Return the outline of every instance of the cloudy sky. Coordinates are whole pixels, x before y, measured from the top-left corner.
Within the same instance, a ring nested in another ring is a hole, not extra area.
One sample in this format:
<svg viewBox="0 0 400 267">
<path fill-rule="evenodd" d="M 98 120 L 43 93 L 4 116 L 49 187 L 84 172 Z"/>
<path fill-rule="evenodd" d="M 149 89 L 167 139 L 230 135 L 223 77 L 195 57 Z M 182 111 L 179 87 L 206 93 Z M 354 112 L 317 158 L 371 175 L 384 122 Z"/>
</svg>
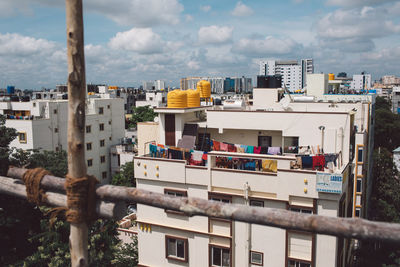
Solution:
<svg viewBox="0 0 400 267">
<path fill-rule="evenodd" d="M 337 72 L 344 71 L 349 74 L 358 73 L 364 70 L 371 73 L 375 80 L 386 74 L 400 75 L 400 1 L 390 0 L 251 0 L 246 1 L 220 0 L 194 1 L 190 0 L 84 0 L 85 50 L 88 83 L 103 83 L 122 86 L 137 86 L 146 80 L 164 79 L 170 86 L 176 86 L 181 77 L 194 76 L 242 76 L 255 77 L 258 73 L 260 59 L 290 59 L 313 58 L 316 72 Z M 66 82 L 67 72 L 66 59 L 65 0 L 0 0 L 0 88 L 12 83 L 19 88 L 39 89 L 43 87 L 55 88 L 55 84 Z"/>
</svg>

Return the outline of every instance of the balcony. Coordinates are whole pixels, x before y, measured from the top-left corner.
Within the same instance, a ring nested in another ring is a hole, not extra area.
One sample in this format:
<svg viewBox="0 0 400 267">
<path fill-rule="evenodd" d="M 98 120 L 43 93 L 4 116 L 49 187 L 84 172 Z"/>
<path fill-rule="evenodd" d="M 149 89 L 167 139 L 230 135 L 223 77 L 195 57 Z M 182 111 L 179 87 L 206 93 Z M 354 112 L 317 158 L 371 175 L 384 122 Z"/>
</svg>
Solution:
<svg viewBox="0 0 400 267">
<path fill-rule="evenodd" d="M 287 201 L 290 196 L 313 198 L 321 198 L 321 192 L 324 196 L 329 192 L 334 193 L 334 190 L 330 191 L 320 189 L 319 177 L 324 176 L 328 177 L 337 175 L 344 178 L 340 189 L 336 190 L 336 194 L 327 194 L 330 195 L 340 196 L 346 187 L 345 182 L 347 174 L 344 174 L 347 166 L 338 169 L 333 173 L 323 173 L 311 170 L 297 169 L 291 169 L 291 163 L 297 159 L 293 156 L 281 156 L 213 151 L 208 153 L 207 166 L 196 166 L 188 165 L 186 160 L 181 160 L 162 158 L 154 158 L 147 156 L 139 156 L 134 158 L 136 178 L 164 182 L 207 186 L 209 192 L 214 192 L 238 195 L 244 195 L 246 190 L 243 188 L 248 187 L 248 193 L 250 197 L 270 198 Z M 217 158 L 234 158 L 251 160 L 256 161 L 276 161 L 276 171 L 252 170 L 246 170 L 222 167 L 217 165 Z"/>
</svg>

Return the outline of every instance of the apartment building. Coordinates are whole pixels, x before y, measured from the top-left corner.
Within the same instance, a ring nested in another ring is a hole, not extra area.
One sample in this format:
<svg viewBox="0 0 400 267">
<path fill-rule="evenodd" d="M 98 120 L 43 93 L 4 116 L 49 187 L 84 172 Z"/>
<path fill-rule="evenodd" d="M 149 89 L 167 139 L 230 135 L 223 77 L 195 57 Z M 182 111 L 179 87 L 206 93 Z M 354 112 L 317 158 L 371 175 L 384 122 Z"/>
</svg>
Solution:
<svg viewBox="0 0 400 267">
<path fill-rule="evenodd" d="M 146 125 L 141 125 L 138 134 L 139 150 L 144 147 L 144 152 L 134 159 L 137 184 L 138 188 L 175 196 L 197 197 L 222 202 L 290 210 L 294 212 L 340 217 L 364 216 L 365 212 L 362 208 L 366 200 L 368 156 L 372 121 L 370 116 L 374 98 L 369 96 L 362 101 L 323 101 L 323 95 L 305 103 L 305 99 L 290 100 L 289 96 L 284 97 L 280 89 L 254 88 L 254 107 L 243 109 L 219 109 L 212 107 L 186 108 L 158 108 L 159 122 L 148 126 L 153 131 L 158 128 L 158 135 L 147 138 L 141 131 L 146 132 Z M 354 241 L 328 236 L 287 230 L 226 220 L 196 216 L 188 217 L 181 213 L 138 204 L 137 213 L 140 266 L 348 266 Z M 209 150 L 203 164 L 195 164 L 190 160 L 164 157 L 166 146 L 174 150 L 189 128 L 197 128 L 195 153 Z M 317 169 L 298 163 L 299 155 L 304 148 L 313 150 L 312 154 L 335 155 L 337 161 L 330 167 Z M 246 152 L 235 150 L 222 151 L 216 148 L 216 142 L 231 147 L 255 147 Z M 157 154 L 146 146 L 154 140 L 163 145 L 164 152 Z M 255 152 L 256 148 L 271 147 L 280 151 L 277 155 Z M 237 167 L 243 162 L 258 162 L 258 168 Z M 264 163 L 276 166 L 264 169 Z"/>
<path fill-rule="evenodd" d="M 400 114 L 400 87 L 393 87 L 392 92 L 391 98 L 392 106 L 392 112 L 396 114 Z"/>
<path fill-rule="evenodd" d="M 26 150 L 35 149 L 54 151 L 62 149 L 67 150 L 68 100 L 58 99 L 52 99 L 48 100 L 33 100 L 26 102 L 0 101 L 0 114 L 7 116 L 6 126 L 17 130 L 18 136 L 15 140 L 11 142 L 10 147 L 14 147 Z M 87 165 L 87 173 L 94 175 L 103 183 L 108 183 L 110 178 L 110 146 L 118 144 L 124 136 L 124 118 L 123 99 L 117 98 L 90 98 L 86 100 L 85 154 Z"/>
<path fill-rule="evenodd" d="M 369 74 L 362 72 L 364 73 L 353 75 L 353 80 L 350 84 L 350 89 L 359 90 L 361 90 L 370 89 L 372 85 L 372 79 L 371 74 Z"/>
<path fill-rule="evenodd" d="M 260 61 L 260 68 L 259 75 L 282 75 L 282 89 L 285 85 L 289 90 L 294 91 L 299 90 L 306 86 L 306 75 L 314 73 L 313 59 L 302 59 L 300 65 L 297 60 L 278 61 L 274 60 L 264 60 Z"/>
</svg>

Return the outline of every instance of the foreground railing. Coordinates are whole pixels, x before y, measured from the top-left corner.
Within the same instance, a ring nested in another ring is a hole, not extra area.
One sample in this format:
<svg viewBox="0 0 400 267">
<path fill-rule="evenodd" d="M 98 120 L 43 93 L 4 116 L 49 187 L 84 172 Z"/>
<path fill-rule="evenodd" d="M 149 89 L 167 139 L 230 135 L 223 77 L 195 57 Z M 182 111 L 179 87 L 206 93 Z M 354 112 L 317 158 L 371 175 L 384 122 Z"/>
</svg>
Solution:
<svg viewBox="0 0 400 267">
<path fill-rule="evenodd" d="M 162 194 L 139 189 L 119 186 L 107 185 L 101 185 L 96 188 L 96 195 L 98 203 L 97 208 L 97 214 L 101 217 L 121 219 L 123 215 L 121 208 L 122 202 L 134 202 L 160 208 L 184 212 L 187 216 L 205 216 L 232 220 L 293 230 L 297 230 L 339 237 L 352 238 L 364 240 L 377 240 L 400 243 L 400 224 L 380 222 L 374 222 L 363 219 L 353 218 L 343 218 L 303 214 L 280 209 L 255 207 L 243 205 L 232 204 L 228 204 L 197 198 L 173 197 Z M 26 169 L 16 168 L 11 168 L 8 173 L 8 177 L 0 177 L 0 193 L 22 197 L 27 197 L 23 190 L 25 187 L 20 180 L 26 171 Z M 56 191 L 59 193 L 51 192 L 46 192 L 48 196 L 58 195 L 63 196 L 65 179 L 49 175 L 45 175 L 41 181 L 42 188 L 51 191 Z M 47 197 L 47 203 L 56 206 L 65 206 L 64 202 L 54 200 L 53 197 Z"/>
</svg>

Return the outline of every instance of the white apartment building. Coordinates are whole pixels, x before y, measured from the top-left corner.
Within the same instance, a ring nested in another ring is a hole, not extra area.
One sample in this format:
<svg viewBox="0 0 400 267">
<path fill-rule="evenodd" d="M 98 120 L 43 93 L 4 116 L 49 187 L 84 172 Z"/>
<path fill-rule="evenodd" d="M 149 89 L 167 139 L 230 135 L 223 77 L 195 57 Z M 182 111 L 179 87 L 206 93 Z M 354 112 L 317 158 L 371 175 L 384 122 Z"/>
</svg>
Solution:
<svg viewBox="0 0 400 267">
<path fill-rule="evenodd" d="M 143 90 L 147 91 L 150 90 L 161 90 L 165 89 L 165 81 L 161 80 L 156 80 L 152 81 L 147 81 L 143 82 Z"/>
<path fill-rule="evenodd" d="M 14 102 L 6 101 L 0 102 L 0 114 L 7 115 L 6 126 L 17 130 L 18 136 L 15 140 L 11 142 L 10 147 L 14 147 L 26 150 L 33 149 L 37 149 L 55 151 L 62 149 L 67 151 L 68 100 L 33 100 L 29 102 Z M 103 183 L 108 183 L 110 178 L 110 146 L 118 144 L 124 136 L 124 120 L 123 99 L 117 98 L 90 98 L 86 100 L 85 157 L 87 161 L 87 170 L 88 174 L 94 175 Z"/>
<path fill-rule="evenodd" d="M 370 89 L 372 84 L 371 81 L 372 81 L 371 74 L 367 74 L 363 73 L 361 74 L 357 74 L 353 75 L 353 80 L 350 84 L 350 89 L 359 90 L 361 90 Z"/>
<path fill-rule="evenodd" d="M 282 89 L 285 85 L 289 90 L 294 91 L 301 89 L 306 85 L 306 74 L 310 74 L 314 72 L 313 59 L 302 59 L 300 65 L 297 60 L 280 61 L 270 60 L 264 60 L 260 61 L 260 70 L 259 75 L 282 75 Z"/>
<path fill-rule="evenodd" d="M 159 107 L 160 107 L 166 104 L 167 100 L 167 91 L 147 91 L 145 94 L 145 100 L 137 100 L 135 104 L 137 108 L 138 107 L 145 106 L 150 106 L 154 108 Z"/>
<path fill-rule="evenodd" d="M 206 107 L 177 109 L 169 108 L 158 108 L 159 124 L 142 125 L 138 130 L 139 156 L 135 157 L 135 173 L 138 188 L 176 196 L 196 197 L 229 203 L 285 209 L 297 212 L 338 217 L 363 216 L 362 206 L 365 201 L 366 182 L 371 129 L 370 115 L 373 109 L 373 101 L 343 102 L 324 101 L 321 96 L 309 102 L 302 100 L 287 102 L 281 101 L 282 93 L 279 89 L 254 88 L 254 103 L 251 109 L 221 109 Z M 137 211 L 139 255 L 139 266 L 322 266 L 347 266 L 353 242 L 334 237 L 287 230 L 226 220 L 196 216 L 191 218 L 180 213 L 138 204 Z M 185 125 L 196 124 L 198 128 L 197 140 L 199 148 L 202 139 L 251 146 L 269 146 L 282 148 L 283 155 L 269 155 L 252 153 L 209 151 L 206 166 L 189 165 L 185 160 L 149 156 L 145 144 L 154 140 L 160 144 L 175 146 L 182 137 Z M 339 156 L 335 167 L 318 171 L 305 168 L 296 168 L 296 154 L 286 150 L 286 146 L 313 147 Z M 277 164 L 276 170 L 269 171 L 245 170 L 221 166 L 218 162 L 229 159 L 271 161 Z M 335 190 L 321 189 L 321 181 L 330 185 L 329 179 L 339 181 Z M 158 134 L 147 137 L 147 133 L 154 132 L 158 127 Z M 144 151 L 141 155 L 141 146 Z"/>
</svg>

